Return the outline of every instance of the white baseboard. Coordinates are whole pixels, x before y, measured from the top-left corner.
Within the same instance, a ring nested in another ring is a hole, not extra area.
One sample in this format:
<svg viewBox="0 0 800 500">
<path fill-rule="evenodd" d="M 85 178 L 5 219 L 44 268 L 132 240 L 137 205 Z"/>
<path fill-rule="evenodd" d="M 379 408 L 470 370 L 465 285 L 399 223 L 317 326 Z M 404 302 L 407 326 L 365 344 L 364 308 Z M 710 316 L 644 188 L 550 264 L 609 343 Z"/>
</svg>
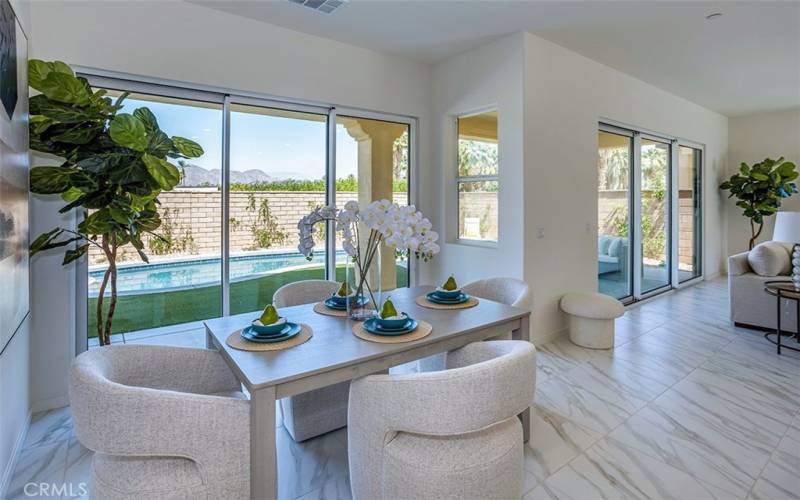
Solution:
<svg viewBox="0 0 800 500">
<path fill-rule="evenodd" d="M 69 400 L 68 396 L 60 396 L 56 397 L 38 401 L 32 403 L 31 408 L 31 413 L 35 414 L 43 411 L 47 411 L 64 407 L 69 406 Z"/>
<path fill-rule="evenodd" d="M 32 412 L 28 412 L 25 423 L 16 440 L 8 463 L 0 479 L 0 499 L 6 498 L 6 493 L 11 481 L 17 462 L 19 456 L 30 426 L 32 416 Z"/>
</svg>

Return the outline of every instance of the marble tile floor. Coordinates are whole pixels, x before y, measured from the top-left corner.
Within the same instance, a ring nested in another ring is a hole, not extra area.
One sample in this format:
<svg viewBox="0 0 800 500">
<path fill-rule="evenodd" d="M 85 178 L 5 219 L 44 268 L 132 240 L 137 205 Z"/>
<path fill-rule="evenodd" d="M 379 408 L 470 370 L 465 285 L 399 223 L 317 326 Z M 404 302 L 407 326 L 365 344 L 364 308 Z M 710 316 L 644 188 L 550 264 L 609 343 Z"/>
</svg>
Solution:
<svg viewBox="0 0 800 500">
<path fill-rule="evenodd" d="M 524 448 L 525 499 L 559 499 L 582 500 L 606 498 L 800 500 L 800 354 L 786 351 L 779 357 L 759 332 L 734 327 L 728 320 L 726 283 L 715 279 L 631 308 L 617 322 L 616 347 L 607 351 L 581 349 L 563 338 L 539 347 L 536 399 L 531 443 Z M 346 450 L 346 428 L 303 443 L 294 443 L 279 421 L 278 432 L 280 499 L 333 499 L 350 497 Z M 22 487 L 29 482 L 67 482 L 77 491 L 79 483 L 88 480 L 91 453 L 79 444 L 72 431 L 68 408 L 36 414 L 18 463 L 7 498 L 24 498 Z"/>
</svg>

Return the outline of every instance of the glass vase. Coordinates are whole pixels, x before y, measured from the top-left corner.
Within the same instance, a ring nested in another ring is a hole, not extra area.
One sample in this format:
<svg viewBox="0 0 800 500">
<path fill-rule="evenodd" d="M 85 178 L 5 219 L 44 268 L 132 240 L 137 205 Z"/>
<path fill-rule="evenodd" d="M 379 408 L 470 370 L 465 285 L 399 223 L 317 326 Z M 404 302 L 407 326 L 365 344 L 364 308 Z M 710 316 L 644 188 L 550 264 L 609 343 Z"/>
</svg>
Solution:
<svg viewBox="0 0 800 500">
<path fill-rule="evenodd" d="M 363 321 L 375 316 L 381 304 L 381 245 L 378 245 L 369 267 L 362 273 L 360 268 L 352 259 L 348 258 L 346 266 L 346 280 L 350 289 L 356 295 L 351 299 L 347 301 L 347 313 L 350 320 Z"/>
</svg>

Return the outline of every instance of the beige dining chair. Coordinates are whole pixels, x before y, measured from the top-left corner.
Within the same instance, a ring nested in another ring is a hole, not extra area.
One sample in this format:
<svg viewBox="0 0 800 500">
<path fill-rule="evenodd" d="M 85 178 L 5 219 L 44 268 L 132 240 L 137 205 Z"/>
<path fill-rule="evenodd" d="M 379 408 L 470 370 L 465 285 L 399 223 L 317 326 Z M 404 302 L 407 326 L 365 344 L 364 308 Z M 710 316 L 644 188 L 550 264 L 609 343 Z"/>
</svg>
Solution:
<svg viewBox="0 0 800 500">
<path fill-rule="evenodd" d="M 350 382 L 346 381 L 279 400 L 284 424 L 294 441 L 302 441 L 347 426 L 347 407 Z M 338 282 L 323 280 L 305 280 L 287 284 L 279 288 L 273 295 L 273 304 L 277 308 L 320 302 L 337 292 L 339 286 Z"/>
<path fill-rule="evenodd" d="M 135 499 L 168 500 L 204 498 L 248 499 L 250 486 L 250 404 L 241 390 L 241 386 L 217 350 L 151 345 L 112 345 L 86 351 L 74 359 L 70 375 L 70 403 L 77 437 L 84 446 L 94 452 L 91 469 L 90 498 L 98 500 L 131 500 Z"/>
<path fill-rule="evenodd" d="M 530 287 L 526 282 L 515 278 L 497 277 L 474 281 L 462 287 L 462 291 L 469 295 L 528 310 L 532 310 Z M 441 370 L 444 365 L 444 354 L 438 354 L 419 360 L 419 366 L 421 371 Z M 511 332 L 496 337 L 499 339 L 511 340 L 512 336 Z"/>
<path fill-rule="evenodd" d="M 406 375 L 371 375 L 351 382 L 349 406 L 348 453 L 351 488 L 354 500 L 479 499 L 519 499 L 523 491 L 523 433 L 518 414 L 533 404 L 536 372 L 536 353 L 533 343 L 503 340 L 473 343 L 446 354 L 446 370 Z"/>
</svg>

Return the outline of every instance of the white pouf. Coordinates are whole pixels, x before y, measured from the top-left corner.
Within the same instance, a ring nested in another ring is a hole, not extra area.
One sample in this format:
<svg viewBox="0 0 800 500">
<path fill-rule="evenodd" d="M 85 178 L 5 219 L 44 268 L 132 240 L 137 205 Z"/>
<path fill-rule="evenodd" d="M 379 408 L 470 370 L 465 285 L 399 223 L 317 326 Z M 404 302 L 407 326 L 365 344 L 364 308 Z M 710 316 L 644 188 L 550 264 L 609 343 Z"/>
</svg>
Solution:
<svg viewBox="0 0 800 500">
<path fill-rule="evenodd" d="M 583 347 L 595 349 L 611 349 L 614 344 L 614 320 L 623 315 L 625 311 L 622 303 L 611 297 L 598 293 L 572 292 L 561 297 L 560 308 L 569 315 L 569 330 L 570 340 L 575 344 Z"/>
</svg>

